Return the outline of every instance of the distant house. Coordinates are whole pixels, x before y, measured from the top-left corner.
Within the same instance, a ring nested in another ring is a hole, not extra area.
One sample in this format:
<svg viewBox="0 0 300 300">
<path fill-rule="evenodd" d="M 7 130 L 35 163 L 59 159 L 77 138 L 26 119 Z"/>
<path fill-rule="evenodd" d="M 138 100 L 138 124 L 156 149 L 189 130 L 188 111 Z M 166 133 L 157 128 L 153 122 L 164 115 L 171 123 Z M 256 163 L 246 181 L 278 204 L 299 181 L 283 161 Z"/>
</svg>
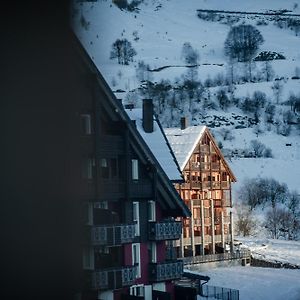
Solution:
<svg viewBox="0 0 300 300">
<path fill-rule="evenodd" d="M 165 129 L 165 133 L 176 157 L 185 180 L 185 182 L 174 184 L 181 197 L 192 212 L 192 217 L 184 219 L 183 235 L 180 243 L 177 244 L 178 251 L 183 256 L 190 256 L 221 253 L 227 251 L 232 250 L 233 240 L 233 229 L 232 214 L 229 209 L 232 205 L 231 183 L 236 181 L 235 177 L 222 154 L 209 130 L 206 126 L 187 126 L 187 122 L 185 118 L 181 118 L 181 128 L 171 128 Z"/>
</svg>

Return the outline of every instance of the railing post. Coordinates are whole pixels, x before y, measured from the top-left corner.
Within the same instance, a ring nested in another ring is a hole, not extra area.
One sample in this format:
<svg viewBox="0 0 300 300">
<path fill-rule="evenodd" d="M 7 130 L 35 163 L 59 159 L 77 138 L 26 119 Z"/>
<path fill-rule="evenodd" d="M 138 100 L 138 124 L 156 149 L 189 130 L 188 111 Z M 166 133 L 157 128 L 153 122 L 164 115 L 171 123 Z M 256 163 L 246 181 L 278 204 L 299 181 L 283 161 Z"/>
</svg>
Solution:
<svg viewBox="0 0 300 300">
<path fill-rule="evenodd" d="M 230 212 L 230 252 L 233 253 L 233 244 L 234 234 L 233 230 L 234 232 L 233 223 L 233 214 L 234 213 Z"/>
<path fill-rule="evenodd" d="M 193 199 L 190 200 L 191 209 L 190 209 L 192 213 L 191 217 L 190 218 L 190 228 L 191 240 L 191 244 L 192 256 L 195 256 L 195 250 L 194 233 L 194 225 L 193 208 Z"/>
<path fill-rule="evenodd" d="M 225 249 L 225 243 L 224 228 L 224 213 L 222 210 L 221 215 L 221 237 L 222 247 L 224 251 Z"/>
<path fill-rule="evenodd" d="M 211 227 L 212 241 L 211 240 L 212 248 L 212 253 L 215 254 L 215 231 L 214 216 L 215 218 L 214 213 L 214 203 L 213 199 L 210 199 L 211 213 L 211 225 L 212 229 Z"/>
<path fill-rule="evenodd" d="M 201 255 L 204 255 L 205 253 L 205 243 L 204 226 L 204 209 L 203 200 L 200 200 L 201 219 Z"/>
</svg>

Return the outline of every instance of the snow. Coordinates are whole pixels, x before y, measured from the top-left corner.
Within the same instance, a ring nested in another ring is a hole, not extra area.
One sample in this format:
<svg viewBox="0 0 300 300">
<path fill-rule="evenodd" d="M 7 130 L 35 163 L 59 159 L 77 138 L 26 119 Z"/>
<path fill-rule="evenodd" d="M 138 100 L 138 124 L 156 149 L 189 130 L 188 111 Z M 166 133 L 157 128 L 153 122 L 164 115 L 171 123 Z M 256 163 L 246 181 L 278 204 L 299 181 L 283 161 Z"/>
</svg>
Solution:
<svg viewBox="0 0 300 300">
<path fill-rule="evenodd" d="M 194 150 L 206 128 L 206 126 L 190 126 L 182 130 L 182 129 L 178 128 L 165 128 L 164 130 L 170 144 L 178 162 L 181 170 L 183 170 Z"/>
<path fill-rule="evenodd" d="M 284 299 L 289 300 L 300 300 L 300 270 L 266 268 L 251 267 L 247 266 L 245 267 L 239 266 L 241 267 L 231 267 L 212 269 L 200 274 L 210 276 L 209 285 L 225 287 L 233 289 L 238 289 L 240 292 L 240 299 L 245 300 L 264 300 L 269 299 L 276 300 L 280 300 Z"/>
<path fill-rule="evenodd" d="M 250 147 L 250 140 L 256 140 L 262 142 L 267 147 L 272 149 L 273 158 L 236 158 L 228 159 L 227 162 L 238 180 L 233 186 L 233 190 L 236 191 L 240 188 L 243 182 L 247 178 L 266 178 L 264 177 L 274 178 L 281 183 L 286 183 L 289 189 L 297 191 L 300 193 L 300 188 L 299 184 L 300 180 L 300 140 L 298 136 L 293 136 L 285 137 L 281 135 L 277 135 L 274 138 L 274 134 L 268 131 L 257 136 L 252 128 L 237 129 L 236 128 L 233 141 L 223 141 L 217 133 L 217 141 L 222 141 L 224 148 L 239 149 L 245 149 Z M 291 144 L 291 146 L 286 146 L 287 144 Z"/>
<path fill-rule="evenodd" d="M 239 237 L 235 239 L 243 244 L 240 246 L 250 249 L 252 254 L 255 258 L 262 259 L 267 261 L 287 263 L 294 265 L 300 266 L 300 242 L 298 241 L 276 240 L 274 239 L 246 237 Z"/>
<path fill-rule="evenodd" d="M 125 110 L 129 116 L 131 120 L 136 120 L 136 126 L 139 132 L 158 161 L 170 180 L 178 181 L 182 181 L 181 173 L 180 172 L 171 153 L 171 151 L 163 134 L 159 126 L 155 117 L 154 118 L 153 129 L 153 133 L 146 133 L 143 128 L 142 121 L 142 109 L 135 108 L 137 109 L 127 109 Z"/>
<path fill-rule="evenodd" d="M 208 285 L 224 287 L 240 290 L 240 299 L 245 300 L 267 300 L 265 299 L 280 300 L 284 299 L 291 300 L 300 300 L 300 269 L 267 268 L 246 266 L 232 266 L 230 267 L 223 267 L 211 269 L 205 271 L 197 272 L 195 266 L 192 270 L 184 270 L 188 272 L 198 273 L 210 277 Z M 267 261 L 287 263 L 300 266 L 300 242 L 292 241 L 278 240 L 262 238 L 236 237 L 235 242 L 241 243 L 240 248 L 249 248 L 253 257 Z M 199 297 L 197 299 L 203 299 Z"/>
<path fill-rule="evenodd" d="M 135 69 L 139 61 L 143 61 L 153 69 L 165 66 L 171 66 L 158 72 L 151 72 L 154 82 L 167 79 L 174 82 L 183 76 L 187 70 L 181 56 L 182 45 L 189 41 L 193 47 L 199 51 L 200 61 L 197 69 L 199 78 L 203 83 L 208 77 L 213 78 L 218 74 L 226 75 L 228 71 L 228 63 L 224 55 L 223 46 L 230 26 L 219 22 L 209 22 L 197 18 L 197 9 L 209 9 L 263 13 L 273 10 L 286 9 L 294 14 L 300 14 L 300 2 L 293 0 L 253 0 L 249 1 L 237 0 L 171 0 L 145 0 L 139 7 L 139 12 L 129 12 L 118 8 L 110 1 L 103 0 L 91 3 L 74 0 L 73 11 L 73 26 L 77 35 L 108 83 L 114 90 L 121 89 L 126 92 L 119 96 L 124 98 L 128 92 L 140 86 Z M 266 124 L 261 122 L 261 133 L 257 134 L 257 128 L 234 129 L 237 124 L 226 126 L 233 135 L 233 140 L 223 140 L 219 127 L 210 128 L 217 143 L 222 142 L 224 151 L 230 149 L 242 150 L 249 148 L 251 140 L 258 140 L 272 149 L 273 158 L 256 158 L 228 157 L 226 160 L 238 180 L 232 185 L 234 206 L 239 201 L 237 192 L 246 178 L 271 177 L 282 183 L 286 183 L 289 189 L 300 193 L 300 138 L 299 131 L 293 128 L 289 137 L 277 134 Z M 290 108 L 284 104 L 291 93 L 300 94 L 300 80 L 290 79 L 295 75 L 295 68 L 300 66 L 299 37 L 291 30 L 278 28 L 270 20 L 266 26 L 257 26 L 257 19 L 245 17 L 239 22 L 254 25 L 261 31 L 265 41 L 259 51 L 275 51 L 284 55 L 287 59 L 270 62 L 276 77 L 281 78 L 282 91 L 278 104 L 272 87 L 276 81 L 235 84 L 234 97 L 242 99 L 257 91 L 265 92 L 268 100 L 275 104 L 278 111 L 275 119 L 281 119 L 283 113 Z M 258 300 L 262 299 L 283 300 L 300 300 L 300 270 L 272 269 L 248 267 L 231 267 L 211 270 L 205 274 L 211 277 L 209 284 L 239 289 L 241 300 Z M 300 265 L 300 243 L 293 241 L 278 241 L 267 239 L 263 236 L 259 238 L 239 238 L 245 246 L 250 248 L 255 256 L 274 261 L 287 262 Z M 131 111 L 130 117 L 137 120 L 137 128 L 170 178 L 178 176 L 178 171 L 171 155 L 168 151 L 156 122 L 154 133 L 146 135 L 141 126 L 141 112 Z M 184 142 L 177 142 L 183 132 L 179 129 L 165 129 L 169 140 L 173 135 L 172 148 L 182 170 L 204 126 L 190 127 L 191 132 L 184 137 Z M 133 62 L 126 66 L 118 65 L 115 60 L 110 60 L 111 46 L 117 38 L 128 38 L 137 52 Z M 201 111 L 190 123 L 196 125 L 203 124 L 203 116 L 207 117 L 206 121 L 213 120 L 214 116 L 226 117 L 229 121 L 233 121 L 233 116 L 242 115 L 242 111 L 232 106 L 228 112 L 214 110 Z M 234 66 L 234 74 L 243 74 L 245 66 L 240 63 Z M 257 72 L 264 69 L 265 62 L 257 62 L 252 71 Z M 81 16 L 89 23 L 86 28 L 80 25 Z M 212 97 L 221 87 L 209 88 Z M 139 39 L 135 42 L 133 34 L 136 30 Z"/>
</svg>

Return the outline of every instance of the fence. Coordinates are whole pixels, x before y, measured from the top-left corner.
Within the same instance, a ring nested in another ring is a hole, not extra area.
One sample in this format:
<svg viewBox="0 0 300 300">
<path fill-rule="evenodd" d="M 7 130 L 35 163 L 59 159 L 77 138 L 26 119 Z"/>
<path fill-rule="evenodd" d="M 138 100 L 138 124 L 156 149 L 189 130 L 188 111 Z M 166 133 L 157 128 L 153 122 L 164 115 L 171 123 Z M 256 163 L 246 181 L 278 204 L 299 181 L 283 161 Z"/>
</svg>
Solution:
<svg viewBox="0 0 300 300">
<path fill-rule="evenodd" d="M 249 258 L 251 255 L 250 251 L 246 250 L 241 250 L 243 251 L 239 251 L 231 253 L 224 253 L 205 255 L 191 257 L 187 257 L 181 258 L 183 260 L 184 264 L 185 265 L 196 264 L 210 262 L 228 260 L 238 259 Z"/>
<path fill-rule="evenodd" d="M 232 289 L 221 287 L 206 285 L 206 284 L 202 286 L 202 292 L 200 295 L 201 297 L 214 299 L 229 300 L 239 300 L 239 290 Z"/>
</svg>

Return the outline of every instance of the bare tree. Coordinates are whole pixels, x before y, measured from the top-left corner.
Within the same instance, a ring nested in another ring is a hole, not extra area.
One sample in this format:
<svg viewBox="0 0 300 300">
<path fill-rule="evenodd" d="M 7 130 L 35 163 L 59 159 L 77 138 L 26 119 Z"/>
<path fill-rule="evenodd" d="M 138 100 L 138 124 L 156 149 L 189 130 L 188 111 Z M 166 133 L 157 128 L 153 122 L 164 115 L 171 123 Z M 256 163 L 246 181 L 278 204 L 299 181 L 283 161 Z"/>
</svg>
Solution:
<svg viewBox="0 0 300 300">
<path fill-rule="evenodd" d="M 248 205 L 239 205 L 237 208 L 237 213 L 236 215 L 237 219 L 235 225 L 236 232 L 238 235 L 242 235 L 243 237 L 251 235 L 254 231 L 256 227 L 256 220 L 254 217 L 253 212 Z"/>
<path fill-rule="evenodd" d="M 198 51 L 193 48 L 189 42 L 185 42 L 183 45 L 182 49 L 182 53 L 181 56 L 185 63 L 189 65 L 194 65 L 198 64 L 199 59 L 199 55 Z"/>
<path fill-rule="evenodd" d="M 239 25 L 237 26 L 233 26 L 229 32 L 224 44 L 225 51 L 225 55 L 231 59 L 236 60 L 240 62 L 247 62 L 251 60 L 257 52 L 260 46 L 264 41 L 263 37 L 258 29 L 251 25 Z"/>
<path fill-rule="evenodd" d="M 136 77 L 141 81 L 151 81 L 153 76 L 149 70 L 150 68 L 148 64 L 147 63 L 146 65 L 144 61 L 139 61 L 136 70 Z"/>
<path fill-rule="evenodd" d="M 231 64 L 235 61 L 248 63 L 249 78 L 251 81 L 252 73 L 252 59 L 256 54 L 260 46 L 264 41 L 263 37 L 258 29 L 251 25 L 240 25 L 236 26 L 233 26 L 230 30 L 225 41 L 224 47 L 225 55 L 228 57 Z"/>
<path fill-rule="evenodd" d="M 266 215 L 265 225 L 267 229 L 268 229 L 270 233 L 272 238 L 277 239 L 280 237 L 285 237 L 288 233 L 291 226 L 290 213 L 290 212 L 283 208 L 278 208 L 280 207 L 275 206 L 268 211 Z"/>
<path fill-rule="evenodd" d="M 283 90 L 283 86 L 281 82 L 278 80 L 273 84 L 272 88 L 276 101 L 277 104 L 279 104 L 279 100 L 280 101 Z"/>
<path fill-rule="evenodd" d="M 288 190 L 286 184 L 282 184 L 272 178 L 254 178 L 245 180 L 239 191 L 239 196 L 243 203 L 248 204 L 250 207 L 252 209 L 260 205 L 264 206 L 267 204 L 271 204 L 272 207 L 275 207 L 279 203 L 284 203 L 288 196 Z"/>
<path fill-rule="evenodd" d="M 133 57 L 137 54 L 135 50 L 132 46 L 130 42 L 126 39 L 118 39 L 113 43 L 112 48 L 110 55 L 110 59 L 114 59 L 117 58 L 119 64 L 123 65 L 127 65 L 130 63 L 129 62 L 133 61 Z"/>
<path fill-rule="evenodd" d="M 268 148 L 262 143 L 257 140 L 251 140 L 250 142 L 251 148 L 254 152 L 254 155 L 257 157 L 272 157 L 272 150 L 269 148 Z"/>
</svg>

